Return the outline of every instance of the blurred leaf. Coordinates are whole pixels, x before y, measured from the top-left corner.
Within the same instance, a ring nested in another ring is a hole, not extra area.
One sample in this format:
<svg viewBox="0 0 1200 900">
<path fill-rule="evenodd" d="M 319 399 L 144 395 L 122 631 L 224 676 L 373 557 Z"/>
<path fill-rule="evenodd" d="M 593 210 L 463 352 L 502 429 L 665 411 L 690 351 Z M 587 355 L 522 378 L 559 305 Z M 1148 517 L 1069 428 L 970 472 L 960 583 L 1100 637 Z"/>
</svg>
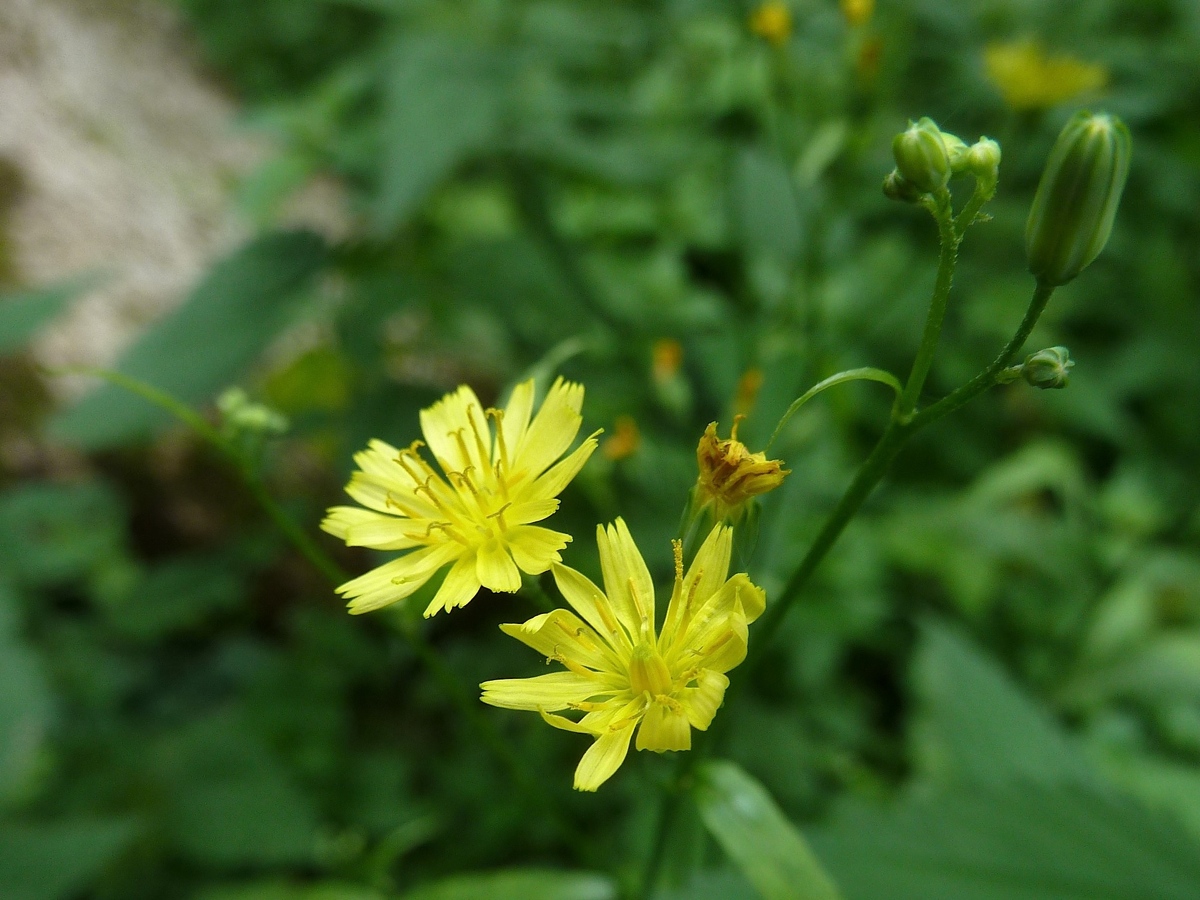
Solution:
<svg viewBox="0 0 1200 900">
<path fill-rule="evenodd" d="M 0 354 L 17 350 L 36 334 L 38 330 L 62 312 L 69 303 L 94 284 L 94 279 L 77 279 L 57 285 L 31 291 L 0 296 Z"/>
<path fill-rule="evenodd" d="M 22 585 L 41 586 L 85 577 L 91 569 L 118 553 L 123 544 L 124 514 L 120 497 L 105 484 L 95 482 L 70 485 L 26 483 L 0 495 L 0 562 L 2 569 Z"/>
<path fill-rule="evenodd" d="M 617 893 L 612 881 L 605 876 L 552 870 L 526 869 L 512 869 L 498 872 L 455 877 L 420 887 L 403 895 L 403 900 L 478 900 L 485 897 L 491 900 L 615 900 Z"/>
<path fill-rule="evenodd" d="M 380 229 L 391 229 L 404 222 L 430 191 L 448 173 L 491 136 L 498 126 L 502 96 L 494 57 L 482 47 L 439 34 L 413 33 L 404 35 L 392 50 L 382 127 L 385 143 L 382 178 L 375 220 Z"/>
<path fill-rule="evenodd" d="M 128 845 L 136 830 L 135 823 L 118 820 L 77 820 L 43 825 L 24 825 L 0 823 L 0 896 L 7 900 L 58 900 L 76 896 Z"/>
<path fill-rule="evenodd" d="M 1106 751 L 1098 749 L 1095 757 L 1099 768 L 1112 782 L 1140 800 L 1149 808 L 1170 812 L 1189 829 L 1194 839 L 1200 841 L 1200 771 L 1194 766 L 1183 765 L 1143 753 L 1114 750 Z"/>
<path fill-rule="evenodd" d="M 173 792 L 170 802 L 170 832 L 184 853 L 198 863 L 216 867 L 307 862 L 312 857 L 318 820 L 309 798 L 299 791 L 280 762 L 238 716 L 222 712 L 192 725 L 160 748 L 160 769 Z"/>
<path fill-rule="evenodd" d="M 1111 795 L 1063 786 L 1050 788 L 1029 783 L 1011 783 L 1006 786 L 981 787 L 910 801 L 894 812 L 858 811 L 813 837 L 814 847 L 844 888 L 848 900 L 1143 900 L 1183 900 L 1200 896 L 1200 846 L 1172 822 Z"/>
<path fill-rule="evenodd" d="M 1059 724 L 1042 708 L 1023 695 L 1006 674 L 955 631 L 934 621 L 924 624 L 922 645 L 914 666 L 915 687 L 922 704 L 916 738 L 916 752 L 924 773 L 939 783 L 964 782 L 982 785 L 1008 783 L 1018 779 L 1040 784 L 1089 783 L 1094 779 L 1082 754 Z"/>
<path fill-rule="evenodd" d="M 764 900 L 836 900 L 840 895 L 810 850 L 804 838 L 784 816 L 763 787 L 732 762 L 712 761 L 703 764 L 698 774 L 694 795 L 705 825 L 730 858 L 757 889 Z"/>
<path fill-rule="evenodd" d="M 52 697 L 37 657 L 17 634 L 15 596 L 7 585 L 0 581 L 0 804 L 19 794 L 35 767 L 50 717 Z"/>
<path fill-rule="evenodd" d="M 777 156 L 757 147 L 744 147 L 736 156 L 732 176 L 733 207 L 741 238 L 749 251 L 766 253 L 785 261 L 791 259 L 799 249 L 803 238 L 803 228 L 794 188 L 789 173 Z"/>
<path fill-rule="evenodd" d="M 718 870 L 696 871 L 686 884 L 676 889 L 661 890 L 654 895 L 654 900 L 760 900 L 760 895 L 741 874 L 735 871 Z"/>
<path fill-rule="evenodd" d="M 213 267 L 182 306 L 154 325 L 122 358 L 117 369 L 189 403 L 201 403 L 237 377 L 283 326 L 326 259 L 323 239 L 308 231 L 270 233 L 250 242 Z M 170 419 L 165 412 L 118 387 L 107 384 L 51 420 L 51 433 L 61 440 L 93 450 L 144 436 Z"/>
<path fill-rule="evenodd" d="M 236 607 L 245 600 L 246 591 L 241 574 L 235 570 L 230 560 L 223 555 L 172 558 L 150 569 L 139 583 L 133 586 L 125 598 L 112 604 L 109 617 L 122 634 L 144 640 L 160 638 L 198 626 L 216 612 Z"/>
<path fill-rule="evenodd" d="M 357 885 L 335 883 L 299 885 L 281 881 L 266 881 L 248 884 L 220 887 L 205 891 L 198 896 L 196 900 L 384 900 L 384 895 L 377 891 Z"/>
</svg>

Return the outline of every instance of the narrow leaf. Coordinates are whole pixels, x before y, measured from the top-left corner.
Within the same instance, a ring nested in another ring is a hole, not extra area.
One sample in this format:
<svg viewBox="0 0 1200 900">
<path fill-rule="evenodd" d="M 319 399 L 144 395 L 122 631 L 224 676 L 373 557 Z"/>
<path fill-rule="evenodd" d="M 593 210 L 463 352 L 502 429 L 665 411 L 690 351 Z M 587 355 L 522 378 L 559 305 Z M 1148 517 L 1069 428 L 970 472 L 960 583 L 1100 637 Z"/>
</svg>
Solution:
<svg viewBox="0 0 1200 900">
<path fill-rule="evenodd" d="M 151 328 L 122 359 L 117 368 L 122 373 L 145 382 L 188 404 L 204 401 L 239 376 L 284 325 L 325 260 L 325 245 L 318 235 L 303 231 L 270 233 L 246 245 L 213 267 L 182 306 Z M 145 436 L 169 420 L 167 414 L 117 386 L 105 385 L 51 421 L 51 432 L 57 438 L 92 450 Z"/>
<path fill-rule="evenodd" d="M 482 897 L 491 900 L 613 900 L 616 896 L 615 886 L 607 877 L 595 874 L 536 869 L 513 869 L 455 877 L 421 887 L 403 895 L 403 900 L 477 900 Z"/>
<path fill-rule="evenodd" d="M 712 835 L 765 900 L 836 900 L 840 895 L 809 848 L 804 838 L 786 818 L 763 787 L 735 764 L 723 761 L 705 763 L 698 774 L 695 796 L 703 821 Z"/>
<path fill-rule="evenodd" d="M 0 355 L 19 349 L 43 327 L 62 312 L 68 304 L 94 283 L 93 279 L 77 279 L 68 282 L 31 291 L 0 296 Z"/>
</svg>

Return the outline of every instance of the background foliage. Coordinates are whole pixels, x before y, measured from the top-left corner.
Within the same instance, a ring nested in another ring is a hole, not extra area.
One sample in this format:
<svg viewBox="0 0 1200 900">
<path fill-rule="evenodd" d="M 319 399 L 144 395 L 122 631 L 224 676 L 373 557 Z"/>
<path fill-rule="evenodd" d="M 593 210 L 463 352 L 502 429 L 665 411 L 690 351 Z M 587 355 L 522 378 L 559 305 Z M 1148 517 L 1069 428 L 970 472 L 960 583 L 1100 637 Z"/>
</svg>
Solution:
<svg viewBox="0 0 1200 900">
<path fill-rule="evenodd" d="M 797 865 L 795 822 L 846 898 L 1196 897 L 1200 883 L 1200 594 L 1198 284 L 1200 273 L 1200 10 L 1189 0 L 886 2 L 855 26 L 833 0 L 794 0 L 791 39 L 777 47 L 748 28 L 750 8 L 730 0 L 176 0 L 213 71 L 244 101 L 247 122 L 276 136 L 280 152 L 238 188 L 259 236 L 213 268 L 182 307 L 148 330 L 119 368 L 205 410 L 232 383 L 289 416 L 291 431 L 263 449 L 261 476 L 299 522 L 314 528 L 369 436 L 401 444 L 417 436 L 416 410 L 465 380 L 489 403 L 517 378 L 563 373 L 586 384 L 585 428 L 605 427 L 608 441 L 566 495 L 557 526 L 578 536 L 569 560 L 588 572 L 591 528 L 621 513 L 662 577 L 705 424 L 747 413 L 741 436 L 756 450 L 793 397 L 836 370 L 869 364 L 905 372 L 917 344 L 936 254 L 929 218 L 881 197 L 891 135 L 920 114 L 969 139 L 986 132 L 1005 148 L 994 218 L 967 239 L 929 396 L 944 394 L 987 363 L 1016 326 L 1032 286 L 1022 256 L 1023 222 L 1047 148 L 1075 103 L 1093 102 L 1126 118 L 1135 136 L 1134 168 L 1114 236 L 1101 260 L 1055 298 L 1030 345 L 1069 344 L 1078 364 L 1066 392 L 1001 387 L 919 436 L 828 560 L 728 720 L 721 762 L 665 855 L 662 897 L 782 897 L 769 865 Z M 529 614 L 520 598 L 482 596 L 465 610 L 424 625 L 405 609 L 351 620 L 318 572 L 288 548 L 223 459 L 135 395 L 105 386 L 70 409 L 54 409 L 19 347 L 70 300 L 71 286 L 54 286 L 0 302 L 2 440 L 36 440 L 40 461 L 0 471 L 0 895 L 21 899 L 188 897 L 218 900 L 501 897 L 604 898 L 634 883 L 647 855 L 664 761 L 641 753 L 595 797 L 568 790 L 581 743 L 529 717 L 481 707 L 544 784 L 557 817 L 498 765 L 404 638 L 419 629 L 464 683 L 535 673 L 541 663 L 495 628 Z M 851 385 L 805 407 L 776 447 L 794 472 L 765 506 L 751 573 L 769 594 L 782 584 L 885 422 L 889 398 L 876 385 Z M 986 72 L 985 47 L 1032 37 L 1108 72 L 1104 89 L 1052 107 L 1012 110 Z M 356 227 L 340 242 L 276 227 L 281 202 L 316 176 L 336 177 Z M 779 826 L 762 840 L 729 827 L 728 803 Z M 373 563 L 320 538 L 352 570 Z"/>
</svg>

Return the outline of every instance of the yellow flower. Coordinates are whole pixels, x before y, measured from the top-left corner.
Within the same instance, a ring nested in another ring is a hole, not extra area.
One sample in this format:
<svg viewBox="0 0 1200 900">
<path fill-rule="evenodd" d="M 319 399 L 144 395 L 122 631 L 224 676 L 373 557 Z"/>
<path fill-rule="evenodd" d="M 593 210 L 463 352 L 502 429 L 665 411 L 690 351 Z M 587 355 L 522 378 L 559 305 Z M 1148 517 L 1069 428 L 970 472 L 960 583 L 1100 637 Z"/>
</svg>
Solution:
<svg viewBox="0 0 1200 900">
<path fill-rule="evenodd" d="M 637 451 L 641 443 L 640 431 L 634 419 L 627 415 L 617 416 L 615 423 L 614 434 L 605 440 L 601 448 L 602 455 L 611 461 L 617 461 L 627 458 Z"/>
<path fill-rule="evenodd" d="M 345 491 L 363 507 L 331 507 L 320 527 L 352 546 L 411 551 L 337 588 L 349 601 L 349 612 L 356 614 L 375 610 L 410 596 L 446 565 L 454 563 L 424 615 L 467 604 L 482 586 L 494 591 L 515 592 L 521 585 L 520 571 L 539 575 L 561 559 L 559 553 L 571 536 L 530 524 L 546 518 L 558 509 L 557 496 L 576 475 L 598 444 L 594 434 L 565 459 L 558 461 L 574 441 L 582 422 L 583 386 L 556 379 L 533 421 L 533 381 L 517 385 L 505 410 L 484 410 L 473 391 L 465 384 L 419 414 L 424 439 L 401 451 L 378 439 L 354 457 L 358 467 Z M 446 477 L 437 473 L 418 451 L 426 445 Z"/>
<path fill-rule="evenodd" d="M 752 31 L 775 46 L 781 46 L 787 42 L 791 34 L 792 26 L 791 14 L 787 4 L 778 0 L 768 0 L 756 8 L 751 14 L 749 24 Z"/>
<path fill-rule="evenodd" d="M 518 625 L 503 625 L 501 629 L 567 669 L 531 678 L 483 682 L 482 701 L 502 708 L 538 711 L 552 726 L 596 737 L 576 768 L 574 788 L 593 792 L 621 766 L 636 728 L 638 750 L 686 750 L 691 748 L 691 728 L 706 731 L 723 699 L 729 681 L 725 674 L 743 661 L 747 648 L 747 626 L 765 609 L 765 594 L 742 573 L 726 578 L 730 562 L 732 528 L 719 525 L 711 531 L 685 576 L 680 543 L 675 541 L 675 581 L 661 635 L 655 631 L 655 596 L 650 574 L 622 518 L 613 525 L 596 529 L 605 592 L 576 570 L 560 565 L 552 566 L 556 584 L 575 612 L 559 608 Z M 565 709 L 585 714 L 577 721 L 555 713 Z"/>
<path fill-rule="evenodd" d="M 721 520 L 734 513 L 753 497 L 775 489 L 791 471 L 782 468 L 781 460 L 767 460 L 763 452 L 751 453 L 746 446 L 736 439 L 741 416 L 736 415 L 729 439 L 718 439 L 716 431 L 717 423 L 710 423 L 697 447 L 699 475 L 695 490 L 694 503 L 700 508 L 711 506 L 716 519 Z"/>
<path fill-rule="evenodd" d="M 840 5 L 843 15 L 850 26 L 858 26 L 868 22 L 874 12 L 875 0 L 841 0 Z"/>
<path fill-rule="evenodd" d="M 1030 39 L 1007 43 L 992 43 L 985 48 L 984 55 L 987 75 L 1000 91 L 1006 104 L 1016 110 L 1048 108 L 1070 100 L 1082 94 L 1098 90 L 1107 83 L 1108 73 L 1104 66 L 1084 62 L 1069 56 L 1049 56 L 1040 44 Z"/>
</svg>

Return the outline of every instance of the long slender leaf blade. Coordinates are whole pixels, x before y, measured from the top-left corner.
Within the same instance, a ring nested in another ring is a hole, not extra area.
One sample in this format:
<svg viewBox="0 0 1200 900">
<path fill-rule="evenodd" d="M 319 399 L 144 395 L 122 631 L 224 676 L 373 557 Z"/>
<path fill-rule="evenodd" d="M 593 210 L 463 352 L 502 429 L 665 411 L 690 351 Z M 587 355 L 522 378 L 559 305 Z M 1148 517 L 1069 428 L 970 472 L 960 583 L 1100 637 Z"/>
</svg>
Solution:
<svg viewBox="0 0 1200 900">
<path fill-rule="evenodd" d="M 94 283 L 94 279 L 76 279 L 60 284 L 0 297 L 0 354 L 9 353 L 19 349 L 65 309 L 68 304 Z"/>
<path fill-rule="evenodd" d="M 694 795 L 706 827 L 732 860 L 766 900 L 839 900 L 840 895 L 803 837 L 787 819 L 764 788 L 738 766 L 725 760 L 705 763 L 699 772 Z"/>
<path fill-rule="evenodd" d="M 311 231 L 273 232 L 250 242 L 213 267 L 184 304 L 150 329 L 119 362 L 119 370 L 189 403 L 204 401 L 237 377 L 286 323 L 289 315 L 325 261 L 326 249 L 323 240 Z M 167 421 L 166 413 L 117 387 L 107 384 L 52 420 L 51 432 L 56 438 L 91 450 L 143 437 Z"/>
<path fill-rule="evenodd" d="M 477 900 L 484 897 L 490 900 L 614 900 L 617 891 L 609 878 L 597 874 L 559 871 L 546 869 L 513 869 L 455 877 L 424 886 L 405 894 L 403 900 Z"/>
</svg>

